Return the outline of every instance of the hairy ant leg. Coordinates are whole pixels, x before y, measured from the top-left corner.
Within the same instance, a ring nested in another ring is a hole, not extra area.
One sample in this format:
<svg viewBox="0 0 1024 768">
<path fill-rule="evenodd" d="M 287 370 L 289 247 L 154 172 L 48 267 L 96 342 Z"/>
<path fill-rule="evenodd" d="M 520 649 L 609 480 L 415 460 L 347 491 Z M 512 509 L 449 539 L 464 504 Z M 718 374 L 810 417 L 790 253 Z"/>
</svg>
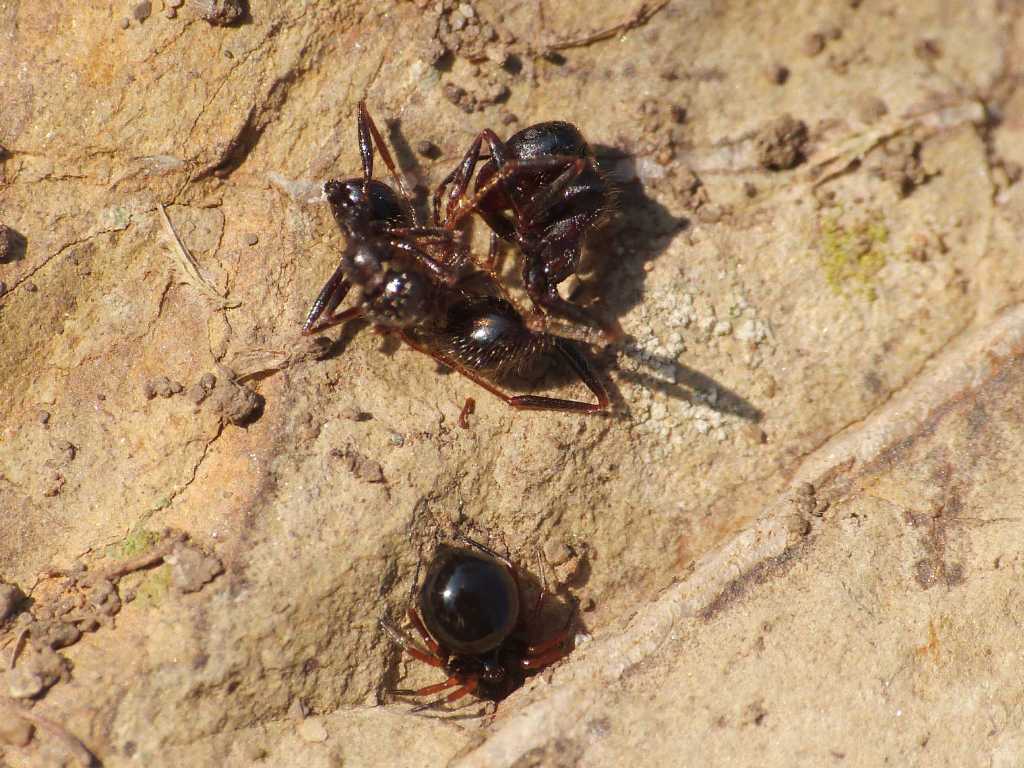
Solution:
<svg viewBox="0 0 1024 768">
<path fill-rule="evenodd" d="M 567 359 L 585 384 L 598 398 L 597 404 L 573 400 L 543 396 L 529 395 L 508 395 L 485 378 L 455 359 L 422 344 L 404 330 L 399 329 L 395 331 L 403 341 L 413 349 L 427 355 L 469 379 L 503 401 L 511 407 L 518 410 L 545 410 L 587 413 L 593 413 L 606 410 L 609 402 L 603 386 L 596 380 L 589 368 L 579 357 Z M 577 363 L 583 363 L 586 371 L 586 376 L 581 375 Z"/>
<path fill-rule="evenodd" d="M 368 182 L 372 177 L 374 144 L 390 174 L 400 191 L 409 210 L 413 224 L 419 226 L 419 218 L 414 206 L 412 196 L 403 175 L 399 173 L 383 138 L 367 109 L 365 101 L 360 101 L 358 105 L 357 128 L 363 171 L 364 182 Z"/>
</svg>

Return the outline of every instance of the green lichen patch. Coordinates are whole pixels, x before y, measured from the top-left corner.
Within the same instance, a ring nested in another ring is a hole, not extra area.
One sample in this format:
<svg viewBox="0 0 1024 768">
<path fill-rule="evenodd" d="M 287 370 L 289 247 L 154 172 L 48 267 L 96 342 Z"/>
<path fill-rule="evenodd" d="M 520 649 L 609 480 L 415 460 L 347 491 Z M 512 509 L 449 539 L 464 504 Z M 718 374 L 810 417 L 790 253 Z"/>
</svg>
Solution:
<svg viewBox="0 0 1024 768">
<path fill-rule="evenodd" d="M 138 555 L 148 550 L 158 543 L 162 537 L 161 533 L 144 530 L 132 530 L 124 539 L 108 548 L 106 555 L 112 559 L 121 560 Z"/>
<path fill-rule="evenodd" d="M 873 216 L 848 226 L 842 225 L 839 215 L 831 215 L 822 220 L 819 226 L 818 255 L 827 282 L 836 293 L 842 295 L 857 295 L 872 301 L 878 297 L 874 279 L 887 262 L 888 252 L 886 247 L 889 239 L 889 230 L 879 216 Z"/>
</svg>

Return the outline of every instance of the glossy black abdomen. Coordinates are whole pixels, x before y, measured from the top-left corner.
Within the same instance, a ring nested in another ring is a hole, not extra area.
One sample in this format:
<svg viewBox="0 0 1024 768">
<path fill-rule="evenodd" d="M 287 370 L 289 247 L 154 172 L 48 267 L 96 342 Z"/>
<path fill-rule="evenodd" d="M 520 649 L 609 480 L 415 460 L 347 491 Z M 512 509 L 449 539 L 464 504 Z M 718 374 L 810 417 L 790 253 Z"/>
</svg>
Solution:
<svg viewBox="0 0 1024 768">
<path fill-rule="evenodd" d="M 420 608 L 426 628 L 440 644 L 453 654 L 482 654 L 499 646 L 516 628 L 519 615 L 519 597 L 517 583 L 505 565 L 487 556 L 466 550 L 451 549 L 437 556 L 425 580 L 420 596 Z"/>
</svg>

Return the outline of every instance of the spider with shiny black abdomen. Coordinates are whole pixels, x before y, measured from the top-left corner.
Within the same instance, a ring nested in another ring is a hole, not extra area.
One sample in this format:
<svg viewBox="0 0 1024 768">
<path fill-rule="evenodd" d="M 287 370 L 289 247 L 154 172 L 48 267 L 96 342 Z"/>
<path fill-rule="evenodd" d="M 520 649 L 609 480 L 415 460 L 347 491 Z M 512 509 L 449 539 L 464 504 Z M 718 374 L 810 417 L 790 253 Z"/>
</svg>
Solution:
<svg viewBox="0 0 1024 768">
<path fill-rule="evenodd" d="M 496 275 L 499 238 L 517 246 L 522 254 L 522 277 L 525 290 L 537 309 L 586 325 L 600 327 L 607 341 L 618 337 L 619 331 L 596 320 L 588 311 L 560 297 L 557 286 L 579 269 L 582 239 L 608 212 L 611 195 L 608 183 L 580 131 L 569 122 L 551 121 L 528 126 L 504 142 L 489 128 L 479 134 L 456 169 L 447 176 L 434 192 L 434 224 L 455 230 L 466 216 L 476 211 L 492 230 L 489 257 L 483 268 Z M 491 153 L 477 169 L 484 143 Z M 477 176 L 472 194 L 468 189 L 475 170 Z"/>
<path fill-rule="evenodd" d="M 410 656 L 443 670 L 449 677 L 444 681 L 415 690 L 398 690 L 399 694 L 426 696 L 454 689 L 439 699 L 417 706 L 417 710 L 455 701 L 471 693 L 482 699 L 500 701 L 521 685 L 528 675 L 550 665 L 567 654 L 572 629 L 568 626 L 540 643 L 531 643 L 520 581 L 512 562 L 478 543 L 465 538 L 473 549 L 444 546 L 439 549 L 428 571 L 419 596 L 419 611 L 409 609 L 409 619 L 426 646 L 421 647 L 402 631 L 383 620 L 381 626 Z M 536 617 L 544 596 L 542 588 L 531 615 L 531 621 Z"/>
</svg>

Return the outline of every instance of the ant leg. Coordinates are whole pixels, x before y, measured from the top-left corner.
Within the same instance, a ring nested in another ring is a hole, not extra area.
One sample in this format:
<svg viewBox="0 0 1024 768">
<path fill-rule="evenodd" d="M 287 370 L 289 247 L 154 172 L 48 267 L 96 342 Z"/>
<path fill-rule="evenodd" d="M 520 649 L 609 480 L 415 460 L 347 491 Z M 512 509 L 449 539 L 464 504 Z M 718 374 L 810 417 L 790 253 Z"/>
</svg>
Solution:
<svg viewBox="0 0 1024 768">
<path fill-rule="evenodd" d="M 425 253 L 410 242 L 402 239 L 388 239 L 388 245 L 411 256 L 427 269 L 433 277 L 448 286 L 454 286 L 458 281 L 460 276 L 458 268 L 451 265 L 441 263 Z"/>
<path fill-rule="evenodd" d="M 311 308 L 303 325 L 302 334 L 309 334 L 319 317 L 324 314 L 330 315 L 345 297 L 352 284 L 345 278 L 343 269 L 340 264 L 325 284 Z"/>
<path fill-rule="evenodd" d="M 441 224 L 440 216 L 442 197 L 449 184 L 453 185 L 447 196 L 444 220 L 447 224 L 453 202 L 460 199 L 465 195 L 476 166 L 479 161 L 482 144 L 486 141 L 491 153 L 491 157 L 499 167 L 507 161 L 508 150 L 499 137 L 491 129 L 484 129 L 474 140 L 460 164 L 441 183 L 435 190 L 433 197 L 434 219 L 435 224 Z"/>
<path fill-rule="evenodd" d="M 606 410 L 608 406 L 608 397 L 603 387 L 595 378 L 589 367 L 577 352 L 562 352 L 583 382 L 598 398 L 597 404 L 573 400 L 541 396 L 527 395 L 511 396 L 505 393 L 485 379 L 460 363 L 419 343 L 404 330 L 398 329 L 395 333 L 413 349 L 427 355 L 464 376 L 517 410 L 545 410 L 584 413 L 592 413 Z M 563 340 L 557 340 L 561 343 L 555 347 L 561 350 L 561 345 L 569 343 Z"/>
<path fill-rule="evenodd" d="M 570 366 L 584 385 L 594 394 L 598 402 L 595 411 L 607 410 L 609 403 L 609 397 L 603 384 L 599 381 L 589 363 L 572 342 L 556 337 L 554 337 L 555 348 L 559 353 L 564 361 Z"/>
<path fill-rule="evenodd" d="M 358 116 L 357 120 L 360 148 L 363 166 L 364 182 L 368 182 L 372 178 L 373 162 L 373 150 L 374 144 L 393 180 L 396 184 L 404 198 L 415 225 L 419 226 L 419 220 L 410 191 L 403 176 L 399 173 L 381 134 L 370 116 L 364 100 L 358 103 Z"/>
<path fill-rule="evenodd" d="M 520 220 L 522 229 L 529 229 L 537 219 L 555 205 L 563 201 L 565 197 L 571 195 L 574 191 L 566 189 L 570 183 L 578 177 L 593 161 L 588 159 L 565 156 L 553 156 L 552 160 L 558 159 L 567 164 L 565 171 L 549 184 L 545 185 L 537 195 L 533 197 L 520 213 Z"/>
<path fill-rule="evenodd" d="M 497 171 L 478 188 L 472 196 L 464 195 L 456 199 L 454 204 L 449 204 L 447 215 L 444 225 L 454 230 L 462 219 L 478 208 L 480 202 L 488 196 L 497 186 L 502 185 L 519 174 L 560 170 L 564 171 L 567 162 L 564 156 L 553 156 L 521 160 L 510 160 L 499 166 Z M 573 157 L 573 165 L 580 164 L 580 173 L 586 166 L 586 160 Z"/>
<path fill-rule="evenodd" d="M 613 343 L 623 336 L 621 329 L 616 323 L 606 322 L 589 311 L 565 299 L 558 293 L 557 284 L 575 272 L 579 257 L 578 231 L 581 231 L 580 222 L 569 222 L 566 226 L 567 232 L 560 230 L 558 240 L 549 240 L 538 253 L 531 254 L 524 261 L 522 276 L 524 286 L 535 307 L 546 313 L 566 318 L 577 324 L 599 329 L 605 343 Z M 530 326 L 533 331 L 545 330 L 546 326 L 542 323 Z M 588 217 L 581 215 L 575 219 L 583 219 Z"/>
</svg>

